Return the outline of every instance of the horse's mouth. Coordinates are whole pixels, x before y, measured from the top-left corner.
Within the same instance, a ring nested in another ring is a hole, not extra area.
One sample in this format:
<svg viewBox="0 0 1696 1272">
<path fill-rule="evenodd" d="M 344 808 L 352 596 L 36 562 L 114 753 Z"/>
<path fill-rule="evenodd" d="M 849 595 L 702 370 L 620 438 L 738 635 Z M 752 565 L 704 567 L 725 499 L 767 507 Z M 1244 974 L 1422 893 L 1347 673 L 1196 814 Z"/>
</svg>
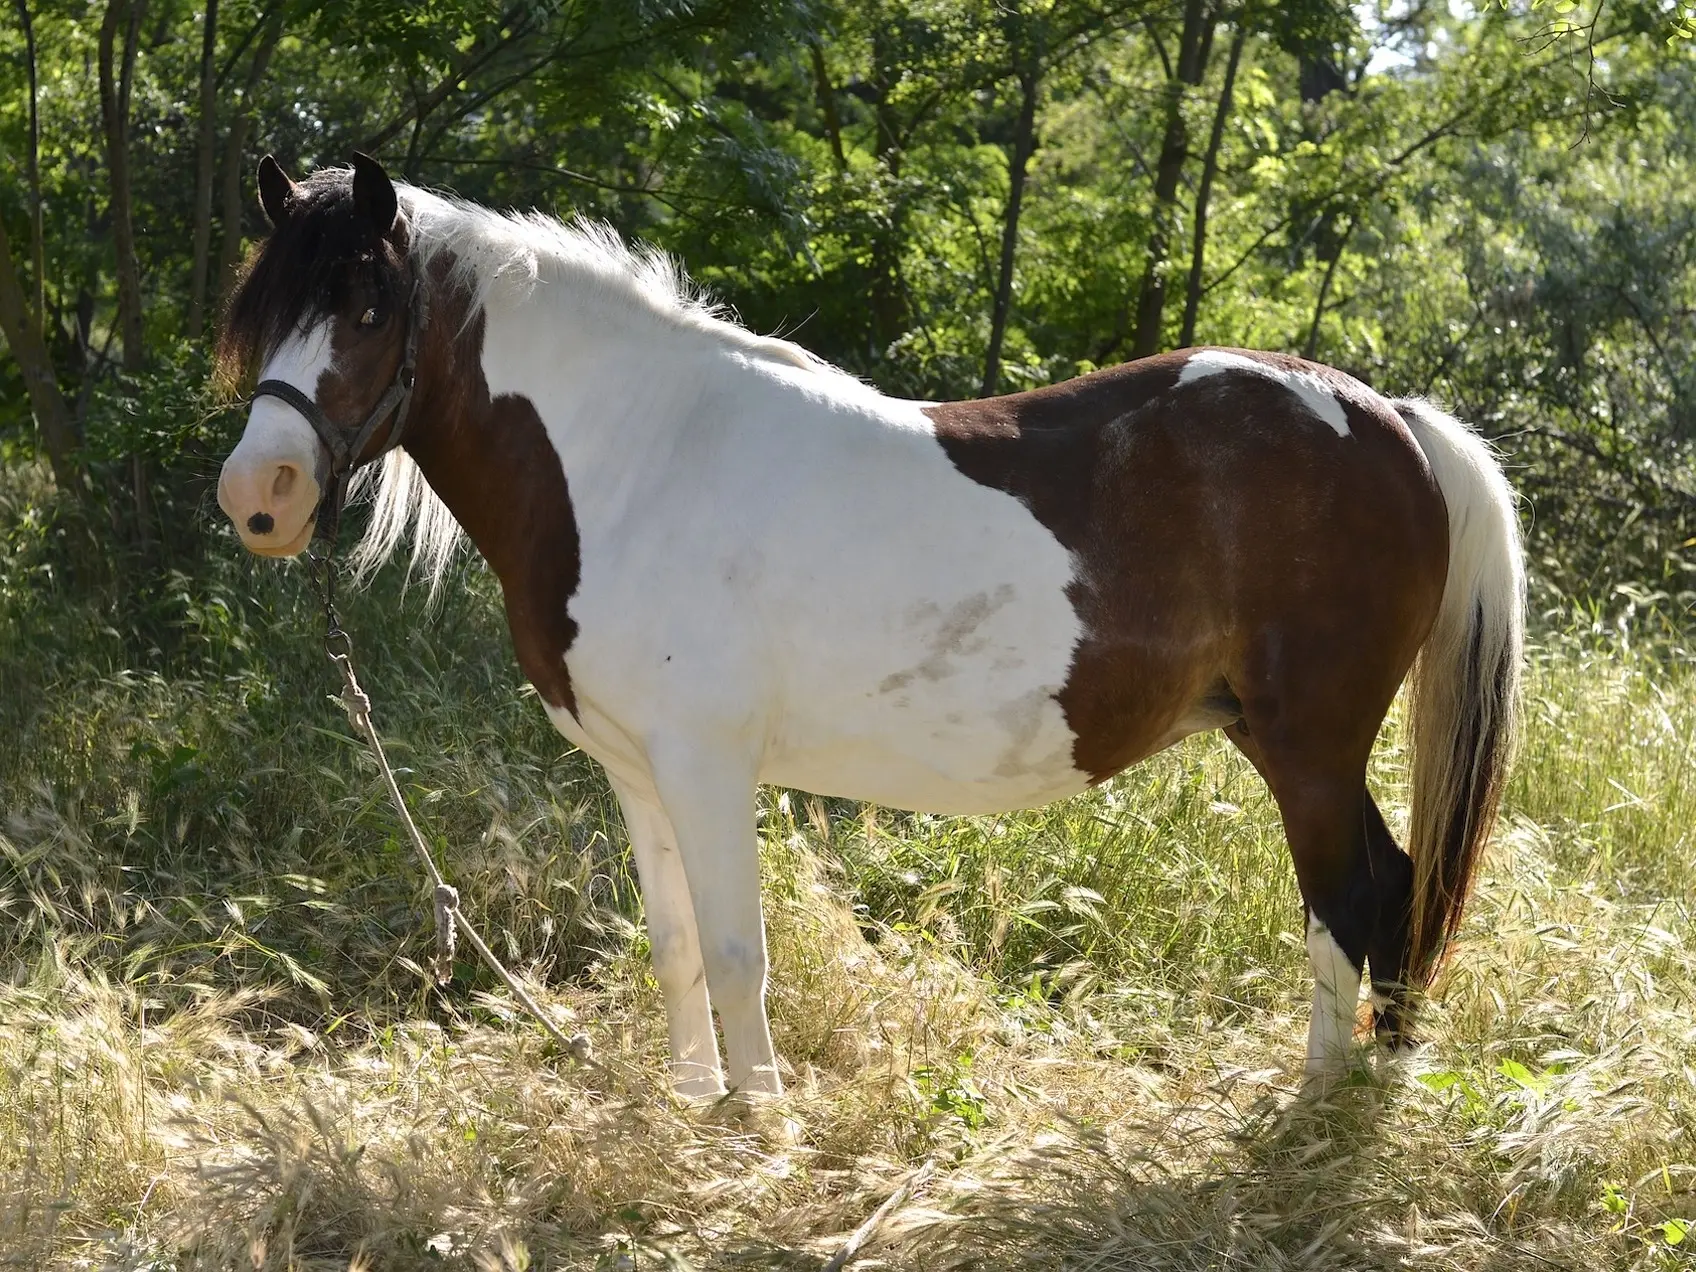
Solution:
<svg viewBox="0 0 1696 1272">
<path fill-rule="evenodd" d="M 286 544 L 246 544 L 249 550 L 257 555 L 273 558 L 291 558 L 300 554 L 309 545 L 316 528 L 316 520 L 314 516 L 307 520 L 295 538 Z"/>
</svg>

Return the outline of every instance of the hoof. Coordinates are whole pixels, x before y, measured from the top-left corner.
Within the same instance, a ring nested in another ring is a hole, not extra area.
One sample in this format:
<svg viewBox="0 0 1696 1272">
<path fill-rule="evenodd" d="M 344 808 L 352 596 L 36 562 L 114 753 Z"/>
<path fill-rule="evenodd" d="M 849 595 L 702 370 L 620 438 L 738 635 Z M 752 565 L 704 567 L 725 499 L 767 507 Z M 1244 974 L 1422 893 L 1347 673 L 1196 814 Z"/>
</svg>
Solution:
<svg viewBox="0 0 1696 1272">
<path fill-rule="evenodd" d="M 805 1139 L 805 1129 L 801 1122 L 791 1114 L 775 1108 L 754 1110 L 751 1117 L 751 1125 L 761 1136 L 776 1147 L 786 1149 L 796 1148 L 803 1144 Z"/>
<path fill-rule="evenodd" d="M 724 1098 L 726 1090 L 721 1071 L 714 1067 L 694 1063 L 684 1064 L 674 1062 L 671 1070 L 672 1088 L 675 1096 L 687 1106 L 709 1106 Z"/>
<path fill-rule="evenodd" d="M 714 1104 L 711 1115 L 713 1121 L 737 1125 L 780 1147 L 795 1147 L 804 1139 L 804 1128 L 777 1094 L 731 1090 Z"/>
<path fill-rule="evenodd" d="M 1414 1016 L 1414 1006 L 1408 991 L 1398 986 L 1391 989 L 1382 989 L 1374 986 L 1369 995 L 1374 1036 L 1378 1045 L 1393 1054 L 1405 1054 L 1419 1045 L 1418 1040 L 1409 1035 Z"/>
<path fill-rule="evenodd" d="M 1370 1054 L 1359 1047 L 1352 1047 L 1340 1056 L 1330 1056 L 1321 1061 L 1310 1059 L 1304 1068 L 1299 1093 L 1303 1099 L 1323 1098 L 1350 1087 L 1374 1085 L 1375 1079 Z"/>
</svg>

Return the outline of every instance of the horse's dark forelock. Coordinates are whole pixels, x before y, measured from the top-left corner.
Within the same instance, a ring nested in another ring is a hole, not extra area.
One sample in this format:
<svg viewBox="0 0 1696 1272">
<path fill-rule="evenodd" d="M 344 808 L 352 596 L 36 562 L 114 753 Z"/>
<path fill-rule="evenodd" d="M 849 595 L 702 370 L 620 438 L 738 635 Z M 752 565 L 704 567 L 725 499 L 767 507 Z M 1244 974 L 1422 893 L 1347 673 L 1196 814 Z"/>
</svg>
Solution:
<svg viewBox="0 0 1696 1272">
<path fill-rule="evenodd" d="M 328 168 L 295 185 L 286 222 L 275 229 L 252 256 L 227 305 L 215 357 L 215 379 L 225 390 L 237 390 L 290 335 L 340 310 L 355 282 L 364 281 L 375 287 L 381 300 L 391 308 L 403 300 L 401 258 L 394 244 L 375 233 L 354 208 L 350 170 Z"/>
</svg>

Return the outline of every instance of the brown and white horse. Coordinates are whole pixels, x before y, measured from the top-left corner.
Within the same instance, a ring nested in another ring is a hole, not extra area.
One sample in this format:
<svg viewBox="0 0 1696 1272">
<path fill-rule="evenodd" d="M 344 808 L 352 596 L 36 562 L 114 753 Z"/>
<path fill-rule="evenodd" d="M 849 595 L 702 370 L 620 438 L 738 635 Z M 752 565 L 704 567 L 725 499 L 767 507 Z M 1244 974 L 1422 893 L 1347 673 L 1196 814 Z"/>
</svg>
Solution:
<svg viewBox="0 0 1696 1272">
<path fill-rule="evenodd" d="M 1377 1028 L 1393 1041 L 1455 927 L 1495 814 L 1514 727 L 1522 637 L 1523 564 L 1511 491 L 1481 439 L 1427 403 L 1387 400 L 1344 373 L 1287 356 L 1219 349 L 1182 350 L 1020 395 L 943 405 L 891 399 L 784 341 L 752 335 L 695 298 L 665 258 L 629 250 L 603 227 L 492 212 L 392 182 L 366 157 L 295 184 L 267 156 L 258 177 L 273 231 L 232 300 L 220 353 L 225 372 L 268 380 L 222 473 L 218 499 L 252 552 L 287 557 L 307 547 L 322 497 L 349 469 L 384 456 L 362 557 L 368 567 L 412 533 L 414 562 L 438 579 L 462 527 L 501 581 L 516 657 L 561 733 L 604 765 L 622 806 L 645 896 L 654 967 L 667 1004 L 674 1081 L 684 1095 L 781 1090 L 767 1019 L 754 795 L 761 781 L 918 810 L 979 813 L 1021 808 L 1077 793 L 1193 732 L 1221 728 L 1261 773 L 1280 807 L 1304 901 L 1315 988 L 1307 1057 L 1310 1074 L 1344 1065 L 1368 960 Z M 1370 747 L 1409 668 L 1415 672 L 1410 857 L 1396 845 L 1364 781 Z M 721 1069 L 710 1009 L 720 1014 L 728 1058 Z"/>
</svg>

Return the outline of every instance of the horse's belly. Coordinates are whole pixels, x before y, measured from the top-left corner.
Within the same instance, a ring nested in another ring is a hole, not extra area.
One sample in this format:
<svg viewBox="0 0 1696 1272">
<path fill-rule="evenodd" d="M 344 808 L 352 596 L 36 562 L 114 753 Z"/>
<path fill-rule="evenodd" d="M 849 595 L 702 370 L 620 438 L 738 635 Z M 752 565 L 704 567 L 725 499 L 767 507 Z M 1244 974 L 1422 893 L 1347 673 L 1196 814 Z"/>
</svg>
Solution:
<svg viewBox="0 0 1696 1272">
<path fill-rule="evenodd" d="M 976 633 L 977 641 L 941 660 L 921 648 L 912 661 L 876 677 L 855 678 L 842 669 L 811 692 L 790 693 L 769 745 L 762 780 L 914 810 L 942 812 L 992 812 L 1030 806 L 1075 793 L 1088 783 L 1074 763 L 1075 736 L 1056 697 L 1070 653 L 1061 642 L 1046 650 L 1018 639 L 1031 633 L 1001 628 L 991 620 Z"/>
<path fill-rule="evenodd" d="M 1087 786 L 1087 778 L 1072 767 L 1069 758 L 1045 771 L 1029 770 L 1013 776 L 971 776 L 938 765 L 937 753 L 905 755 L 885 747 L 845 742 L 773 758 L 762 773 L 762 781 L 827 795 L 835 795 L 913 811 L 960 814 L 1003 812 L 1036 806 L 1075 794 Z"/>
<path fill-rule="evenodd" d="M 708 505 L 725 523 L 688 536 L 642 520 L 601 531 L 584 521 L 581 583 L 570 609 L 579 633 L 567 659 L 593 755 L 671 729 L 700 734 L 703 747 L 721 746 L 714 733 L 759 739 L 757 776 L 764 781 L 924 811 L 1000 811 L 1036 804 L 1082 790 L 1089 780 L 1074 764 L 1076 737 L 1056 696 L 1065 687 L 1084 628 L 1069 593 L 1077 574 L 1072 554 L 1019 498 L 964 477 L 937 443 L 927 418 L 912 404 L 891 404 L 873 445 L 858 433 L 781 429 L 718 477 L 729 494 Z M 746 474 L 775 464 L 783 471 L 830 474 L 831 492 L 812 492 L 802 481 L 748 489 Z M 617 727 L 602 729 L 592 717 L 597 710 Z"/>
</svg>

